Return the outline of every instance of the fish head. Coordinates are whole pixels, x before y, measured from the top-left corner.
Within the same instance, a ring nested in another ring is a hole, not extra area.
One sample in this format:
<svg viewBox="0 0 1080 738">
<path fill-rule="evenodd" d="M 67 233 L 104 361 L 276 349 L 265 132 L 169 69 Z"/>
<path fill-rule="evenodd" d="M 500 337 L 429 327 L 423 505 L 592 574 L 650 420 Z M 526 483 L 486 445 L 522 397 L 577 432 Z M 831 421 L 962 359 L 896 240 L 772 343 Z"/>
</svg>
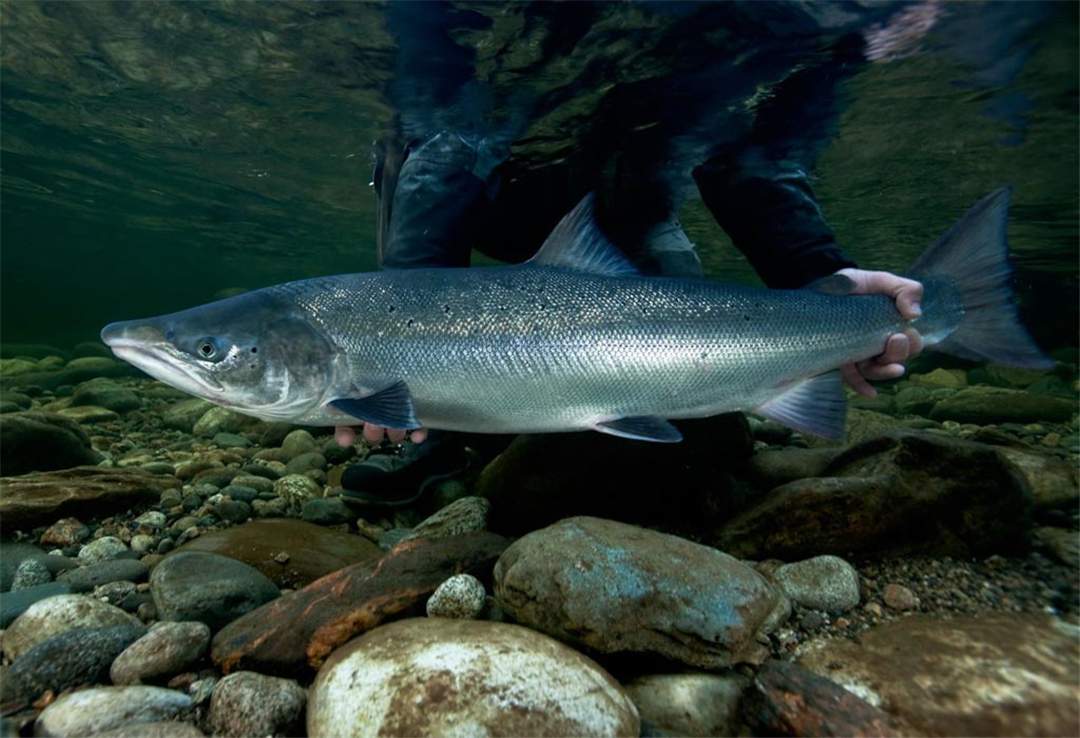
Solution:
<svg viewBox="0 0 1080 738">
<path fill-rule="evenodd" d="M 322 403 L 333 382 L 335 359 L 339 352 L 327 335 L 298 307 L 261 290 L 154 318 L 111 323 L 102 330 L 101 337 L 116 355 L 160 381 L 202 399 L 266 420 L 293 420 Z"/>
</svg>

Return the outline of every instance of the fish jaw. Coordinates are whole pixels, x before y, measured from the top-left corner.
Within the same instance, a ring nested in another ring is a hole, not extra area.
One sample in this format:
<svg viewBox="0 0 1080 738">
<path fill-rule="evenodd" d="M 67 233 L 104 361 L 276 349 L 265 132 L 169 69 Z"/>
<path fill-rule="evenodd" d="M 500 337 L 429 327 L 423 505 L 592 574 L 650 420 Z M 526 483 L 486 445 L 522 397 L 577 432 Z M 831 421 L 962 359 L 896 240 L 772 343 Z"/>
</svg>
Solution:
<svg viewBox="0 0 1080 738">
<path fill-rule="evenodd" d="M 118 358 L 128 362 L 154 378 L 187 393 L 221 405 L 230 405 L 223 395 L 225 388 L 211 373 L 190 356 L 180 350 L 167 340 L 163 331 L 148 322 L 140 321 L 122 321 L 107 325 L 101 332 L 101 339 Z"/>
</svg>

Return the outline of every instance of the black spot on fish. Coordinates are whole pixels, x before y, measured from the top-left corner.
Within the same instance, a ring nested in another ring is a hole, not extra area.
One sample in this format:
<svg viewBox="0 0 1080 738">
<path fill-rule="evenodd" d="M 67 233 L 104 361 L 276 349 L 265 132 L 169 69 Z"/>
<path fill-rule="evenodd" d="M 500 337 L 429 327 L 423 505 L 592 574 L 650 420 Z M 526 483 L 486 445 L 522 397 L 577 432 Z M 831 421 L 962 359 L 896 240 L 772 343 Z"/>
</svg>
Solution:
<svg viewBox="0 0 1080 738">
<path fill-rule="evenodd" d="M 406 323 L 407 328 L 408 327 L 412 327 L 414 323 L 414 320 L 412 319 L 408 319 Z"/>
<path fill-rule="evenodd" d="M 388 307 L 388 313 L 393 313 L 395 310 L 395 306 L 392 306 L 392 305 Z"/>
<path fill-rule="evenodd" d="M 751 319 L 749 315 L 744 315 L 743 317 L 745 321 L 750 321 Z"/>
<path fill-rule="evenodd" d="M 443 310 L 445 314 L 449 314 L 451 311 L 451 309 L 449 305 L 443 305 Z"/>
<path fill-rule="evenodd" d="M 256 352 L 258 351 L 257 347 L 252 347 L 250 350 L 252 354 L 258 353 Z"/>
</svg>

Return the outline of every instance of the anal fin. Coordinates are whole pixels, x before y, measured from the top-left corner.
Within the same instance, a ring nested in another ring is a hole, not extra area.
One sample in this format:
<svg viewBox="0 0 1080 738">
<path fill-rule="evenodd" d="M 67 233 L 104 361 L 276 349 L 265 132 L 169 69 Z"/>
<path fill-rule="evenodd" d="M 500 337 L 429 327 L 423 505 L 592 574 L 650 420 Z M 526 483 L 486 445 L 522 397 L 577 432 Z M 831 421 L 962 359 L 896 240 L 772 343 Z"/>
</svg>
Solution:
<svg viewBox="0 0 1080 738">
<path fill-rule="evenodd" d="M 404 381 L 399 381 L 369 395 L 358 398 L 341 398 L 330 401 L 330 405 L 364 422 L 392 429 L 410 429 L 419 428 L 421 424 L 416 415 L 415 406 L 410 391 Z"/>
<path fill-rule="evenodd" d="M 794 383 L 780 395 L 754 410 L 757 414 L 800 431 L 836 440 L 842 439 L 845 431 L 847 400 L 840 371 L 836 370 Z"/>
<path fill-rule="evenodd" d="M 675 426 L 665 419 L 655 416 L 634 416 L 619 418 L 599 423 L 594 427 L 597 431 L 628 439 L 665 443 L 674 443 L 682 441 L 682 435 Z"/>
</svg>

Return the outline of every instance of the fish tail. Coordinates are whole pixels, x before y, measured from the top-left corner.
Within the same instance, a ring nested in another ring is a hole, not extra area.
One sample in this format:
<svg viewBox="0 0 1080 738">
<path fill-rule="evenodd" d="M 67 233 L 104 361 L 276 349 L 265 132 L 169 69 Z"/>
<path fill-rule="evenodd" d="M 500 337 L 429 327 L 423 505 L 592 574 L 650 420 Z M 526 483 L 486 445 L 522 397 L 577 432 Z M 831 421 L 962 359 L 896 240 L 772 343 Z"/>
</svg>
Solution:
<svg viewBox="0 0 1080 738">
<path fill-rule="evenodd" d="M 933 327 L 927 332 L 920 328 L 928 338 L 927 346 L 962 358 L 1024 368 L 1047 368 L 1055 363 L 1043 354 L 1020 322 L 1009 283 L 1011 272 L 1006 235 L 1007 213 L 1012 187 L 1005 186 L 988 195 L 975 205 L 932 246 L 911 264 L 905 275 L 923 282 L 925 289 L 923 308 L 928 320 L 935 314 L 952 313 L 953 326 L 939 339 L 935 337 Z"/>
</svg>

